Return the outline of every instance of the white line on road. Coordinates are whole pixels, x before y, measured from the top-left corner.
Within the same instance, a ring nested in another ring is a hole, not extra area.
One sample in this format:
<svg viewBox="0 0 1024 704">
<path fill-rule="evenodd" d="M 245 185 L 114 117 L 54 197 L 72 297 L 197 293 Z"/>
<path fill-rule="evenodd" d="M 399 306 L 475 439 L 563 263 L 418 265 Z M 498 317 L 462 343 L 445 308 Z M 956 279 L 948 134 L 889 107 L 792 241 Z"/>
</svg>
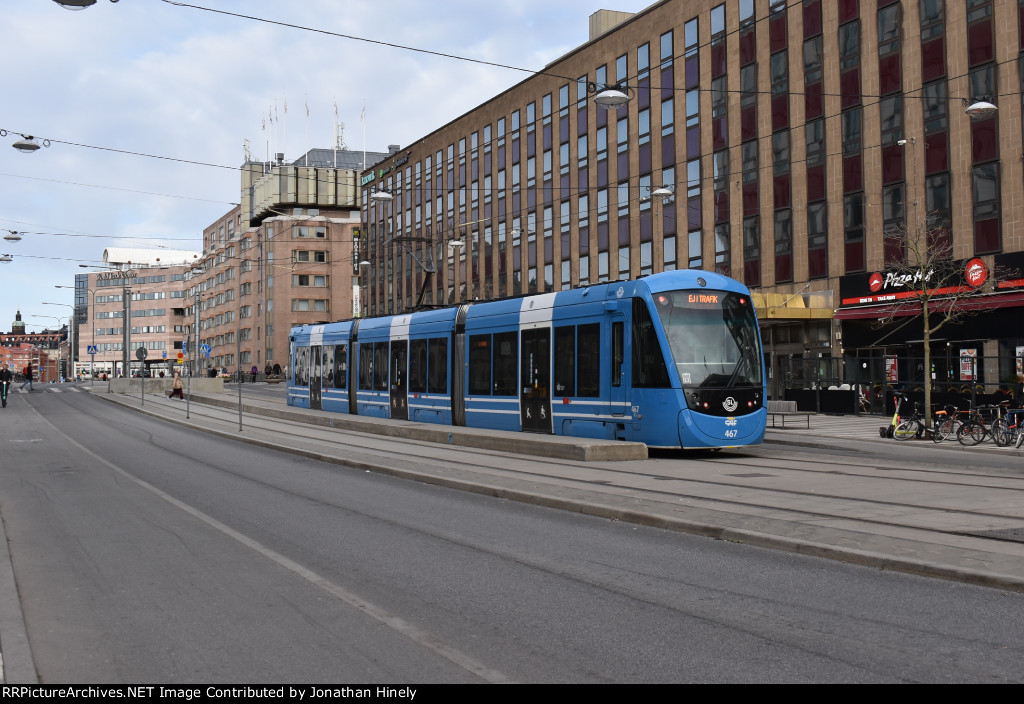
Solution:
<svg viewBox="0 0 1024 704">
<path fill-rule="evenodd" d="M 421 646 L 429 649 L 460 667 L 491 683 L 506 683 L 511 682 L 506 675 L 483 664 L 472 657 L 446 644 L 432 634 L 416 627 L 399 617 L 349 591 L 255 540 L 235 530 L 197 509 L 181 501 L 96 454 L 68 436 L 34 408 L 40 418 L 82 451 L 122 476 L 134 482 L 162 499 L 276 563 L 330 594 L 401 634 Z"/>
</svg>

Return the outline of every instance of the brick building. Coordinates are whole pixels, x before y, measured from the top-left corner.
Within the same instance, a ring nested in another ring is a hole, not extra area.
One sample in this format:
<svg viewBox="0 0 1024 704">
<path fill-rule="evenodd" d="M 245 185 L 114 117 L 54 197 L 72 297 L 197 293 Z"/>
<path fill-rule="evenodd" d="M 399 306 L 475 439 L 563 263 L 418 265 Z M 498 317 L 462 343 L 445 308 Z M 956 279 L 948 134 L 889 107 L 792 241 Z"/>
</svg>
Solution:
<svg viewBox="0 0 1024 704">
<path fill-rule="evenodd" d="M 792 387 L 842 380 L 865 383 L 881 375 L 884 356 L 900 359 L 900 381 L 921 382 L 921 328 L 910 310 L 886 329 L 876 328 L 886 294 L 871 283 L 908 256 L 882 233 L 925 226 L 951 244 L 953 260 L 980 259 L 989 270 L 1023 269 L 1024 238 L 1015 228 L 1024 216 L 1021 99 L 1024 71 L 1024 0 L 663 0 L 634 15 L 601 11 L 591 18 L 591 39 L 537 73 L 364 171 L 361 175 L 365 304 L 369 315 L 396 313 L 417 307 L 554 290 L 685 267 L 717 270 L 748 283 L 758 301 L 773 397 Z M 957 358 L 967 349 L 979 356 L 978 381 L 1004 383 L 1024 351 L 1024 335 L 1019 326 L 1022 278 L 991 281 L 983 311 L 934 342 L 932 379 L 953 384 L 962 380 Z M 593 98 L 613 85 L 630 99 L 619 109 L 605 110 Z M 998 109 L 983 116 L 968 116 L 964 107 L 986 102 Z"/>
<path fill-rule="evenodd" d="M 203 230 L 203 253 L 188 276 L 189 326 L 198 318 L 200 343 L 210 346 L 209 357 L 200 361 L 201 366 L 247 372 L 254 366 L 262 373 L 267 367 L 283 369 L 288 363 L 291 326 L 356 316 L 358 260 L 353 258 L 360 231 L 358 173 L 365 165 L 387 156 L 380 152 L 357 152 L 346 149 L 314 149 L 291 163 L 248 162 L 242 167 L 241 204 Z M 194 307 L 198 296 L 198 316 Z"/>
<path fill-rule="evenodd" d="M 144 367 L 156 376 L 161 372 L 169 374 L 186 337 L 187 311 L 190 305 L 185 292 L 185 275 L 199 258 L 198 252 L 151 249 L 107 248 L 103 252 L 104 270 L 75 276 L 75 300 L 77 329 L 76 342 L 76 372 L 86 377 L 93 371 L 98 378 L 125 375 L 127 367 L 131 374 L 140 373 Z M 136 351 L 145 347 L 147 355 L 144 362 L 138 360 Z M 93 346 L 96 354 L 89 354 Z M 126 318 L 132 322 L 125 326 Z"/>
</svg>

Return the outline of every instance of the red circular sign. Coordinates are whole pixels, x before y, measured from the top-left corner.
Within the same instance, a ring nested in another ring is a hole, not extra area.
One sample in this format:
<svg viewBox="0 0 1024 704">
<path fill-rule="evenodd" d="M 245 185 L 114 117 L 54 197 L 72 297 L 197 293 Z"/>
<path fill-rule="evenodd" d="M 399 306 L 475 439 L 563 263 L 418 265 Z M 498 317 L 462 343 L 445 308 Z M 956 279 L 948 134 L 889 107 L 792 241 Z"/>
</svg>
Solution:
<svg viewBox="0 0 1024 704">
<path fill-rule="evenodd" d="M 869 279 L 869 287 L 872 292 L 878 292 L 882 288 L 883 282 L 883 278 L 880 273 L 873 273 Z"/>
<path fill-rule="evenodd" d="M 966 266 L 965 275 L 966 280 L 969 285 L 975 288 L 982 286 L 988 278 L 988 270 L 984 262 L 980 258 L 976 258 L 969 261 Z"/>
</svg>

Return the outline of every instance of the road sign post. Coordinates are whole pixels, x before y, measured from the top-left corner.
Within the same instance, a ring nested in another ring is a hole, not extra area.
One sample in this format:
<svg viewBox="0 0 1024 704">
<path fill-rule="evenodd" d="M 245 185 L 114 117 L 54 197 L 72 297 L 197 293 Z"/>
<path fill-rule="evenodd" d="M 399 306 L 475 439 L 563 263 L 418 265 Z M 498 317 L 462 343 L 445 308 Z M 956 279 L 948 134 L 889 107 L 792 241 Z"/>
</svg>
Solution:
<svg viewBox="0 0 1024 704">
<path fill-rule="evenodd" d="M 142 363 L 142 367 L 140 375 L 141 379 L 141 402 L 144 407 L 144 396 L 146 367 L 145 360 L 149 354 L 145 347 L 140 346 L 136 351 L 136 357 Z M 130 373 L 129 378 L 130 380 Z"/>
</svg>

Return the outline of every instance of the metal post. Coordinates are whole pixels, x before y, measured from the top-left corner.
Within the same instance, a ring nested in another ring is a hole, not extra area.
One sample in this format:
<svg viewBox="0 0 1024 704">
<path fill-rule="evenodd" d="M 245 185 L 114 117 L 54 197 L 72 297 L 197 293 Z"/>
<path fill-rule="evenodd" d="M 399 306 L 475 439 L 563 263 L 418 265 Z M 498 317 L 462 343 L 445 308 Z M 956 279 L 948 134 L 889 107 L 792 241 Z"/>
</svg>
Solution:
<svg viewBox="0 0 1024 704">
<path fill-rule="evenodd" d="M 92 306 L 91 310 L 92 326 L 92 344 L 95 348 L 96 344 L 95 323 L 96 318 L 95 301 L 95 288 L 92 291 Z M 90 389 L 94 389 L 95 375 L 95 369 L 94 365 L 95 359 L 95 353 L 91 354 L 90 369 Z"/>
<path fill-rule="evenodd" d="M 191 379 L 192 375 L 191 370 L 191 363 L 186 368 L 188 372 L 187 388 L 186 395 L 186 419 L 190 419 L 190 407 L 191 385 Z M 186 339 L 186 351 L 190 348 L 191 341 L 190 337 Z"/>
<path fill-rule="evenodd" d="M 240 341 L 241 343 L 240 333 L 241 317 L 239 316 L 237 320 L 236 331 L 236 364 L 238 371 L 238 379 L 237 383 L 238 391 L 238 414 L 239 432 L 242 432 L 242 370 L 240 358 Z"/>
</svg>

